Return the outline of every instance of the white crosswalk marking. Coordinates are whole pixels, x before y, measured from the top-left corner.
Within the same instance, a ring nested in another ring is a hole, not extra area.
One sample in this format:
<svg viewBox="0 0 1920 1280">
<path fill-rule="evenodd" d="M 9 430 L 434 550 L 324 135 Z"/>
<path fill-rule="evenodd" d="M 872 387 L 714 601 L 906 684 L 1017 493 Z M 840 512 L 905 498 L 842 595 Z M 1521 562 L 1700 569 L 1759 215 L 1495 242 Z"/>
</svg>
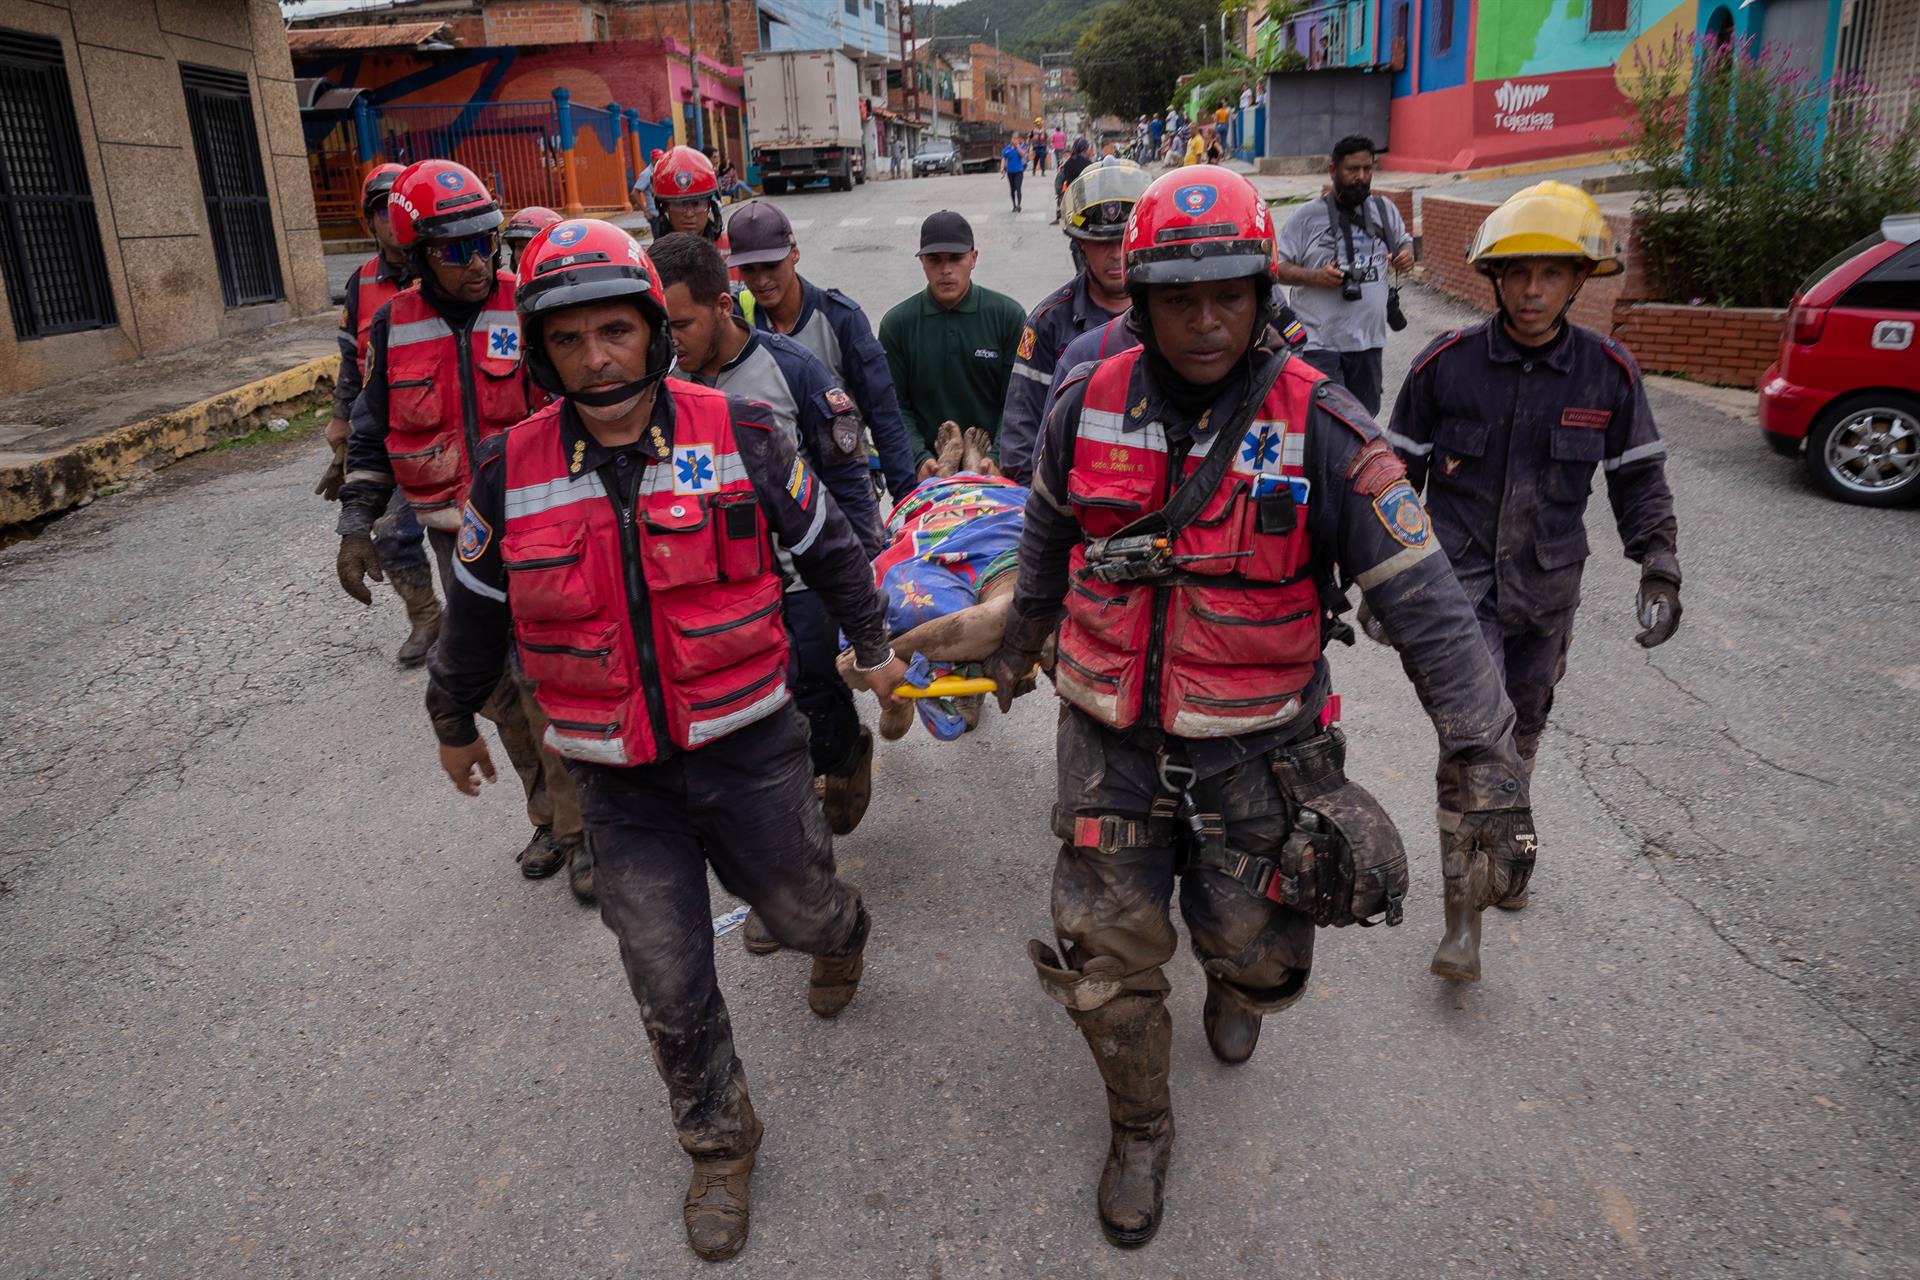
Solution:
<svg viewBox="0 0 1920 1280">
<path fill-rule="evenodd" d="M 868 217 L 849 217 L 841 219 L 837 225 L 841 227 L 858 227 L 866 225 L 872 220 Z"/>
</svg>

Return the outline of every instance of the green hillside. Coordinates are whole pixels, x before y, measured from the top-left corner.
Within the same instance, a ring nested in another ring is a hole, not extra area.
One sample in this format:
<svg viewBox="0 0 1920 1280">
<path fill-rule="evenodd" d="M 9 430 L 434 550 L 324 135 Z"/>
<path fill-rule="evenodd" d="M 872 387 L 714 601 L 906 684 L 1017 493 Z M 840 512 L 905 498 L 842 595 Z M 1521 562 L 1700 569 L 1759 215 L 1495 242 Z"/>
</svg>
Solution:
<svg viewBox="0 0 1920 1280">
<path fill-rule="evenodd" d="M 957 4 L 939 6 L 937 16 L 927 4 L 916 10 L 916 29 L 923 40 L 930 34 L 977 35 L 986 43 L 993 43 L 997 29 L 1002 48 L 1029 59 L 1041 53 L 1070 50 L 1103 0 L 964 0 Z"/>
</svg>

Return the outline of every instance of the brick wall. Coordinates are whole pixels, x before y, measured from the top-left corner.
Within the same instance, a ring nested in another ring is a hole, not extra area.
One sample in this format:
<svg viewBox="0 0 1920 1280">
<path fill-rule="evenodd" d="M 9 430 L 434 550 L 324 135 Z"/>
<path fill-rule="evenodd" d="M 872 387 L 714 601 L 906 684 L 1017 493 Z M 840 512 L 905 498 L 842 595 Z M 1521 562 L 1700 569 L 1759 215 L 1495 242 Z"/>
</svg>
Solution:
<svg viewBox="0 0 1920 1280">
<path fill-rule="evenodd" d="M 724 6 L 717 0 L 697 0 L 693 7 L 696 44 L 700 55 L 738 66 L 741 56 L 759 49 L 757 7 L 749 0 L 731 0 Z M 683 4 L 620 4 L 609 9 L 611 37 L 617 40 L 670 39 L 687 43 L 686 9 Z"/>
<path fill-rule="evenodd" d="M 1616 311 L 1614 335 L 1627 345 L 1645 371 L 1679 374 L 1703 382 L 1757 389 L 1767 367 L 1777 355 L 1788 311 L 1775 308 L 1714 308 L 1650 302 L 1625 302 Z"/>
<path fill-rule="evenodd" d="M 594 6 L 586 0 L 512 0 L 487 4 L 483 9 L 485 45 L 553 44 L 592 40 L 595 34 Z"/>
<path fill-rule="evenodd" d="M 1493 310 L 1492 289 L 1484 276 L 1467 262 L 1467 253 L 1480 224 L 1493 209 L 1495 204 L 1427 196 L 1421 202 L 1421 266 L 1427 283 L 1477 308 Z M 1621 275 L 1591 280 L 1583 287 L 1569 315 L 1574 322 L 1603 334 L 1613 330 L 1615 306 L 1623 297 L 1640 297 L 1639 273 L 1632 269 L 1630 229 L 1624 240 L 1629 270 Z"/>
</svg>

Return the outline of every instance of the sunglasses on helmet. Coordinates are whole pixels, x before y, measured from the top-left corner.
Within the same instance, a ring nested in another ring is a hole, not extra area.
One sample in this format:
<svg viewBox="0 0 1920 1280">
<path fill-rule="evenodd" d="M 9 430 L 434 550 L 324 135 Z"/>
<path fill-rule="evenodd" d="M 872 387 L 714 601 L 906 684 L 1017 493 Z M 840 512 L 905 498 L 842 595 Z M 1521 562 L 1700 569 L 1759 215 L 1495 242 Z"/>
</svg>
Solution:
<svg viewBox="0 0 1920 1280">
<path fill-rule="evenodd" d="M 490 258 L 498 247 L 499 236 L 496 230 L 454 239 L 433 241 L 428 243 L 426 250 L 429 257 L 444 265 L 457 267 L 466 265 L 475 258 Z"/>
</svg>

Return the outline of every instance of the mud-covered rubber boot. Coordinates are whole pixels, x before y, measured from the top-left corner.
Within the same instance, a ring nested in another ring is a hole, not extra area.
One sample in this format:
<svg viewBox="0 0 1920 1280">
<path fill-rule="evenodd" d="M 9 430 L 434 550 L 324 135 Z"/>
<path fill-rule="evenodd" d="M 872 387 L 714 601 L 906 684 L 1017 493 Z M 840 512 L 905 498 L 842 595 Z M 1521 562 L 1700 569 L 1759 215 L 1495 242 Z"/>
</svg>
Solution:
<svg viewBox="0 0 1920 1280">
<path fill-rule="evenodd" d="M 1520 892 L 1508 895 L 1494 904 L 1500 910 L 1517 913 L 1528 905 L 1530 898 L 1530 881 L 1528 888 L 1523 888 Z M 1521 751 L 1522 765 L 1526 776 L 1530 781 L 1535 769 L 1537 746 L 1537 737 L 1531 744 L 1519 742 L 1515 744 Z"/>
<path fill-rule="evenodd" d="M 1530 890 L 1523 890 L 1516 894 L 1511 894 L 1494 904 L 1500 910 L 1511 912 L 1517 912 L 1523 909 L 1528 905 L 1530 898 Z"/>
<path fill-rule="evenodd" d="M 757 955 L 764 955 L 776 953 L 781 949 L 781 944 L 770 932 L 756 910 L 750 910 L 742 925 L 741 933 L 743 946 L 750 953 Z"/>
<path fill-rule="evenodd" d="M 556 839 L 550 825 L 542 825 L 535 828 L 533 836 L 516 858 L 524 877 L 531 879 L 541 879 L 552 875 L 566 863 L 567 854 Z"/>
<path fill-rule="evenodd" d="M 852 1002 L 864 971 L 864 950 L 870 930 L 870 921 L 865 908 L 861 906 L 858 920 L 847 951 L 839 956 L 817 956 L 813 959 L 808 988 L 808 1006 L 815 1015 L 830 1019 L 835 1017 Z"/>
<path fill-rule="evenodd" d="M 823 811 L 833 835 L 846 835 L 855 830 L 868 808 L 871 800 L 874 749 L 872 732 L 862 725 L 856 744 L 848 758 L 842 765 L 824 775 L 822 797 Z"/>
<path fill-rule="evenodd" d="M 1111 1130 L 1110 1144 L 1096 1198 L 1103 1235 L 1118 1248 L 1138 1248 L 1155 1235 L 1164 1212 L 1164 1194 L 1174 1134 L 1169 1087 L 1171 1019 L 1164 1006 L 1164 995 L 1126 993 L 1091 1011 L 1069 1010 L 1089 1044 L 1107 1090 Z"/>
<path fill-rule="evenodd" d="M 583 905 L 592 905 L 595 901 L 593 874 L 594 865 L 591 849 L 583 837 L 577 837 L 565 846 L 566 863 L 569 873 L 569 887 L 575 898 Z"/>
<path fill-rule="evenodd" d="M 1238 1064 L 1247 1061 L 1254 1051 L 1260 1035 L 1262 1015 L 1247 1009 L 1226 993 L 1219 981 L 1208 976 L 1208 991 L 1203 1008 L 1203 1022 L 1209 1047 L 1217 1059 L 1226 1064 Z"/>
<path fill-rule="evenodd" d="M 438 637 L 443 617 L 442 608 L 434 589 L 432 574 L 428 565 L 388 570 L 388 580 L 404 602 L 411 630 L 396 653 L 396 663 L 403 668 L 414 668 L 423 664 Z"/>
<path fill-rule="evenodd" d="M 1464 983 L 1477 981 L 1481 978 L 1480 943 L 1482 912 L 1480 908 L 1487 870 L 1484 858 L 1461 846 L 1455 834 L 1442 831 L 1442 849 L 1444 932 L 1430 963 L 1430 973 Z"/>
<path fill-rule="evenodd" d="M 741 1102 L 749 1108 L 751 1147 L 744 1155 L 721 1158 L 695 1156 L 690 1182 L 683 1205 L 683 1217 L 689 1246 L 705 1261 L 723 1261 L 736 1255 L 746 1244 L 750 1227 L 749 1182 L 764 1128 L 753 1114 L 742 1090 Z"/>
</svg>

